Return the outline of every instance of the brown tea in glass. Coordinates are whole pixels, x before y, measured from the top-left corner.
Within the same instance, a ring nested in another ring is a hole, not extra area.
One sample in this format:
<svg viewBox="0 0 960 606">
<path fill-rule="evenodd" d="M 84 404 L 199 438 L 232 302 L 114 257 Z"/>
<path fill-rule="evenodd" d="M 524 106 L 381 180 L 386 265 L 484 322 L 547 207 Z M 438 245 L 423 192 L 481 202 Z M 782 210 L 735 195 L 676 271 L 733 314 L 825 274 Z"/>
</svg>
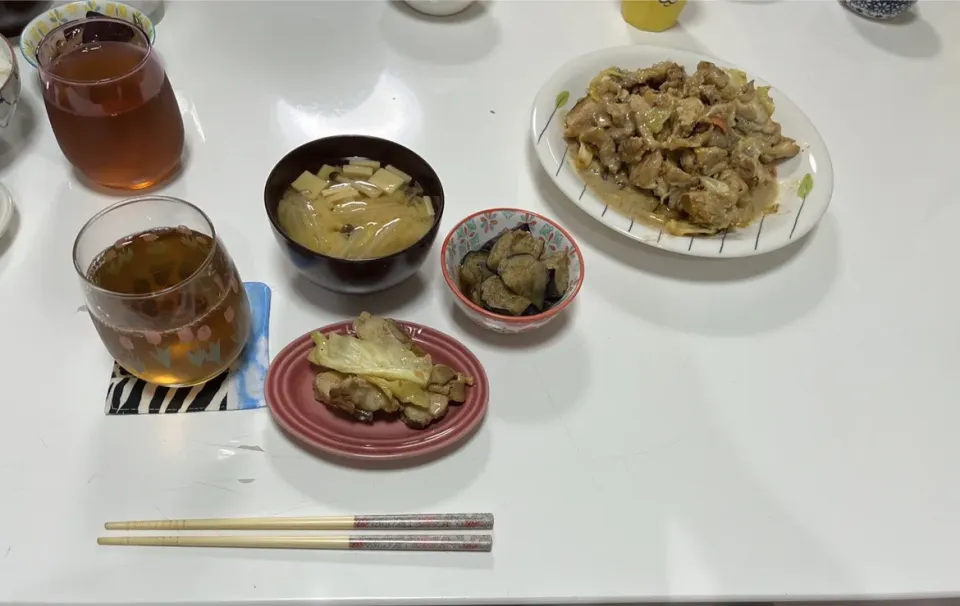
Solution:
<svg viewBox="0 0 960 606">
<path fill-rule="evenodd" d="M 177 198 L 154 196 L 126 200 L 99 213 L 80 231 L 74 248 L 75 265 L 83 280 L 88 312 L 105 346 L 118 363 L 133 374 L 149 382 L 169 386 L 187 386 L 210 380 L 230 366 L 240 355 L 248 339 L 252 323 L 246 292 L 231 258 L 201 210 Z"/>
<path fill-rule="evenodd" d="M 179 168 L 184 144 L 184 128 L 178 104 L 168 78 L 145 33 L 136 25 L 117 19 L 98 17 L 62 25 L 45 36 L 38 47 L 37 54 L 43 88 L 43 96 L 49 120 L 61 150 L 75 168 L 93 182 L 107 187 L 132 190 L 146 188 L 165 180 Z"/>
</svg>

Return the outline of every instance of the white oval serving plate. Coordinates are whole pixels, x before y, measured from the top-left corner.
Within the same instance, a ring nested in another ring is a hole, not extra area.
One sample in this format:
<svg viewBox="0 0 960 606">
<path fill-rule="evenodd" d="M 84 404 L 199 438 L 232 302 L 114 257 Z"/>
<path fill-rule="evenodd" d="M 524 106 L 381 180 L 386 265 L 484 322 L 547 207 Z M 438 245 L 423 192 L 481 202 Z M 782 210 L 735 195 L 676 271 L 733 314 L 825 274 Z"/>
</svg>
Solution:
<svg viewBox="0 0 960 606">
<path fill-rule="evenodd" d="M 576 58 L 563 66 L 546 81 L 536 96 L 532 114 L 532 140 L 539 160 L 551 178 L 566 196 L 588 214 L 606 226 L 644 244 L 687 255 L 706 257 L 743 257 L 771 252 L 803 237 L 816 225 L 828 207 L 833 189 L 833 170 L 826 146 L 813 124 L 795 104 L 774 86 L 770 90 L 776 106 L 773 119 L 781 124 L 783 134 L 796 140 L 801 148 L 801 154 L 778 165 L 780 188 L 777 212 L 766 215 L 749 226 L 710 236 L 673 236 L 658 229 L 632 220 L 610 208 L 587 188 L 567 157 L 567 146 L 562 136 L 565 113 L 585 94 L 588 83 L 599 71 L 612 66 L 633 69 L 647 67 L 662 61 L 674 61 L 693 73 L 700 61 L 710 61 L 721 67 L 739 68 L 714 58 L 696 53 L 664 47 L 637 45 L 605 49 Z M 814 185 L 803 200 L 798 194 L 800 182 L 809 173 Z M 760 86 L 770 84 L 749 71 L 744 70 Z"/>
<path fill-rule="evenodd" d="M 9 226 L 13 217 L 14 211 L 14 205 L 12 196 L 6 186 L 0 183 L 0 238 L 2 238 Z"/>
</svg>

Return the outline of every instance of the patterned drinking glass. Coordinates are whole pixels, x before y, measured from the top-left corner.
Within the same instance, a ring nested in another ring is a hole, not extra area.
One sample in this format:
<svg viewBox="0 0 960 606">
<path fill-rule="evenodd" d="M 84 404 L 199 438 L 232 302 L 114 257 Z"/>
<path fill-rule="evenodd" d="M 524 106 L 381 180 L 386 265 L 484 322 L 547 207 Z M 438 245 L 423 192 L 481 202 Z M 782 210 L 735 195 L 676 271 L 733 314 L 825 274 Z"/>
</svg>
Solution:
<svg viewBox="0 0 960 606">
<path fill-rule="evenodd" d="M 93 182 L 107 187 L 131 190 L 143 189 L 163 181 L 179 168 L 184 145 L 184 128 L 177 100 L 165 71 L 144 32 L 136 25 L 117 19 L 103 17 L 80 20 L 63 25 L 47 34 L 39 44 L 37 54 L 47 115 L 61 150 L 75 168 Z"/>
<path fill-rule="evenodd" d="M 246 293 L 235 266 L 208 217 L 199 208 L 181 199 L 163 196 L 143 196 L 122 201 L 103 210 L 88 221 L 78 235 L 73 248 L 74 266 L 81 280 L 88 312 L 107 350 L 123 368 L 146 381 L 167 386 L 188 386 L 209 380 L 228 368 L 239 357 L 251 331 L 251 312 Z"/>
</svg>

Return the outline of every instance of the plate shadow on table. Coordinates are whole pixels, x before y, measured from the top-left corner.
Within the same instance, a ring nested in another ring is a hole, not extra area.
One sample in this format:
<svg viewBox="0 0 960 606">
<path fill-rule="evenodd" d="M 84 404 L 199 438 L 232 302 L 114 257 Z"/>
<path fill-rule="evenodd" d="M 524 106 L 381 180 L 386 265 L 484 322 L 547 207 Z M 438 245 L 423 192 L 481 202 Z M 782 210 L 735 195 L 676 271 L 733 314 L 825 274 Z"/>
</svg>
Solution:
<svg viewBox="0 0 960 606">
<path fill-rule="evenodd" d="M 687 32 L 687 28 L 699 24 L 703 19 L 703 9 L 701 5 L 702 0 L 689 0 L 680 15 L 677 24 L 663 32 L 650 32 L 639 29 L 622 20 L 619 0 L 615 0 L 615 10 L 623 25 L 632 43 L 670 47 L 706 55 L 711 55 L 694 36 Z M 644 66 L 634 66 L 638 68 Z"/>
<path fill-rule="evenodd" d="M 385 513 L 378 509 L 383 494 L 390 494 L 392 508 L 397 512 L 424 512 L 442 509 L 442 503 L 449 501 L 466 489 L 481 475 L 489 460 L 491 447 L 491 437 L 486 418 L 471 435 L 443 450 L 428 456 L 396 461 L 363 461 L 330 455 L 303 445 L 274 424 L 274 430 L 265 432 L 264 448 L 270 455 L 270 463 L 279 477 L 311 501 L 344 513 Z"/>
<path fill-rule="evenodd" d="M 267 430 L 261 443 L 277 478 L 304 496 L 301 506 L 271 514 L 279 516 L 342 515 L 369 513 L 422 513 L 451 510 L 444 504 L 466 488 L 481 474 L 489 458 L 491 437 L 481 424 L 477 431 L 449 449 L 426 458 L 380 463 L 342 459 L 308 449 L 273 424 L 273 430 Z M 371 566 L 395 566 L 401 561 L 406 566 L 440 569 L 489 569 L 493 567 L 493 553 L 473 554 L 469 557 L 455 557 L 439 552 L 404 553 L 297 550 L 238 550 L 219 550 L 216 557 L 263 561 L 330 563 L 356 563 Z M 448 456 L 459 456 L 455 474 L 446 461 Z M 384 494 L 390 494 L 389 512 L 384 509 Z M 202 550 L 196 550 L 185 557 L 203 557 Z M 456 450 L 470 446 L 470 456 Z"/>
<path fill-rule="evenodd" d="M 257 14 L 265 4 L 250 1 L 232 4 L 229 11 L 232 19 L 229 27 L 207 28 L 188 41 L 189 48 L 180 49 L 178 54 L 204 57 L 204 64 L 209 74 L 228 73 L 235 61 L 249 66 L 259 89 L 277 91 L 276 99 L 257 106 L 248 105 L 264 101 L 246 96 L 247 107 L 239 116 L 262 115 L 267 120 L 273 120 L 292 141 L 303 141 L 339 133 L 339 120 L 364 104 L 375 92 L 384 72 L 390 54 L 377 29 L 380 2 L 331 2 L 313 3 L 276 1 L 268 4 L 274 22 L 283 23 L 282 31 L 264 36 L 264 21 Z M 336 57 L 350 49 L 350 69 L 337 70 L 335 94 L 318 94 L 313 79 L 324 77 L 318 74 L 318 56 Z M 283 69 L 275 69 L 268 59 L 277 53 L 276 47 L 284 40 L 311 40 L 315 45 L 314 52 L 283 52 Z M 193 5 L 167 2 L 189 16 Z M 223 87 L 215 77 L 207 84 L 218 90 Z M 304 74 L 291 85 L 288 74 Z M 217 11 L 223 5 L 207 4 L 208 10 Z M 230 53 L 209 52 L 230 47 Z"/>
<path fill-rule="evenodd" d="M 311 282 L 298 273 L 291 277 L 294 295 L 314 307 L 330 314 L 339 319 L 354 318 L 364 311 L 375 315 L 390 316 L 396 311 L 407 307 L 422 295 L 428 292 L 428 287 L 424 277 L 418 272 L 394 287 L 374 293 L 359 295 L 342 294 L 325 289 Z M 289 266 L 289 259 L 282 259 L 284 263 Z M 288 272 L 296 271 L 288 267 Z"/>
<path fill-rule="evenodd" d="M 829 211 L 810 234 L 783 248 L 763 255 L 729 259 L 715 259 L 691 257 L 657 249 L 633 240 L 603 226 L 579 208 L 553 183 L 540 165 L 532 146 L 527 144 L 528 167 L 549 210 L 576 240 L 616 262 L 620 267 L 591 267 L 591 274 L 585 287 L 596 291 L 631 315 L 684 332 L 725 336 L 733 336 L 763 332 L 791 323 L 813 310 L 827 294 L 836 277 L 840 254 L 837 224 Z M 659 290 L 650 279 L 670 279 L 672 288 Z M 751 293 L 738 287 L 752 281 L 758 282 Z"/>
<path fill-rule="evenodd" d="M 384 4 L 379 22 L 380 35 L 389 47 L 410 58 L 429 63 L 445 65 L 469 64 L 485 57 L 498 45 L 501 37 L 500 27 L 492 15 L 487 2 L 476 2 L 460 13 L 446 17 L 429 16 L 415 11 L 404 2 L 392 1 Z"/>
<path fill-rule="evenodd" d="M 566 311 L 546 325 L 530 333 L 514 335 L 498 334 L 477 325 L 469 319 L 452 303 L 449 311 L 458 327 L 472 339 L 501 350 L 497 356 L 515 363 L 515 368 L 529 380 L 528 388 L 535 392 L 544 393 L 547 398 L 539 400 L 539 407 L 525 398 L 522 404 L 507 406 L 495 406 L 497 389 L 506 388 L 504 381 L 491 381 L 491 400 L 490 413 L 510 423 L 538 424 L 561 418 L 575 403 L 581 402 L 590 382 L 585 379 L 591 371 L 591 361 L 580 335 L 575 329 L 579 305 L 575 300 Z M 549 371 L 562 365 L 577 368 L 578 373 L 560 373 Z"/>
<path fill-rule="evenodd" d="M 926 58 L 938 55 L 942 49 L 942 41 L 937 31 L 922 15 L 922 2 L 918 2 L 914 7 L 891 19 L 880 21 L 870 20 L 842 7 L 857 34 L 868 43 L 888 53 L 908 58 Z"/>
<path fill-rule="evenodd" d="M 0 129 L 0 170 L 6 169 L 15 163 L 18 158 L 24 154 L 24 149 L 36 139 L 37 113 L 31 97 L 22 93 L 14 114 L 6 128 Z"/>
<path fill-rule="evenodd" d="M 277 549 L 183 549 L 177 558 L 191 561 L 196 566 L 202 566 L 209 558 L 247 560 L 258 562 L 276 562 L 305 563 L 322 566 L 327 564 L 364 566 L 372 570 L 377 566 L 394 567 L 399 566 L 421 568 L 425 571 L 432 570 L 488 570 L 494 567 L 494 553 L 460 553 L 420 551 L 397 551 L 393 552 L 358 550 L 317 550 L 295 549 L 291 550 Z M 254 604 L 265 604 L 269 602 L 258 601 Z"/>
<path fill-rule="evenodd" d="M 573 319 L 571 315 L 577 310 L 577 301 L 570 303 L 569 308 L 542 327 L 534 331 L 527 333 L 510 335 L 497 333 L 478 325 L 472 321 L 451 301 L 449 307 L 449 313 L 459 328 L 471 338 L 482 342 L 490 346 L 512 350 L 522 350 L 526 351 L 564 337 L 570 329 Z"/>
<path fill-rule="evenodd" d="M 148 15 L 154 26 L 159 26 L 161 22 L 165 16 L 166 10 L 166 2 L 158 2 L 157 7 L 152 13 Z"/>
<path fill-rule="evenodd" d="M 687 35 L 684 28 L 690 26 L 700 23 L 703 19 L 703 0 L 688 0 L 678 18 L 677 24 L 669 31 L 675 31 Z M 660 33 L 654 33 L 655 36 Z M 692 48 L 688 50 L 697 50 Z"/>
<path fill-rule="evenodd" d="M 9 224 L 4 232 L 0 236 L 0 277 L 1 279 L 10 258 L 8 254 L 10 249 L 13 245 L 20 227 L 20 220 L 18 207 L 14 202 Z"/>
<path fill-rule="evenodd" d="M 616 440 L 610 432 L 611 418 L 616 419 L 620 436 L 627 438 L 638 406 L 645 407 L 644 398 L 614 401 L 604 417 L 582 418 L 583 431 L 599 432 L 612 442 L 602 455 L 581 445 L 579 455 L 563 469 L 544 469 L 547 480 L 518 483 L 510 494 L 511 520 L 516 523 L 542 515 L 543 502 L 554 502 L 556 510 L 568 510 L 573 517 L 587 509 L 596 519 L 617 518 L 617 539 L 627 545 L 643 545 L 626 558 L 611 558 L 610 576 L 634 573 L 637 583 L 662 596 L 665 603 L 690 597 L 678 593 L 678 579 L 688 573 L 675 567 L 692 566 L 709 585 L 710 593 L 751 601 L 772 597 L 779 584 L 769 580 L 768 573 L 775 577 L 785 570 L 792 587 L 828 587 L 853 596 L 859 588 L 858 581 L 809 523 L 810 502 L 796 503 L 782 487 L 775 488 L 764 474 L 772 473 L 771 466 L 760 464 L 750 457 L 755 442 L 770 442 L 771 436 L 732 435 L 708 392 L 695 373 L 688 373 L 682 388 L 666 408 L 684 407 L 676 422 L 644 438 Z M 575 524 L 565 530 L 570 546 L 595 542 L 595 530 Z M 573 549 L 562 562 L 572 571 L 605 554 Z M 587 487 L 592 497 L 571 502 L 570 486 Z M 531 533 L 549 534 L 543 526 L 530 528 Z M 663 408 L 663 401 L 654 403 L 649 409 Z M 843 495 L 824 495 L 841 502 Z M 536 535 L 524 538 L 535 545 Z M 758 571 L 756 562 L 766 563 Z"/>
<path fill-rule="evenodd" d="M 678 542 L 691 547 L 702 572 L 710 581 L 714 595 L 740 596 L 743 601 L 784 598 L 785 594 L 764 593 L 762 588 L 776 585 L 746 580 L 744 570 L 750 570 L 738 545 L 745 539 L 764 540 L 763 555 L 766 570 L 792 570 L 796 581 L 793 586 L 823 586 L 840 595 L 855 595 L 863 586 L 798 513 L 798 505 L 771 489 L 734 438 L 730 437 L 709 407 L 696 404 L 705 400 L 694 396 L 692 413 L 682 441 L 663 447 L 684 450 L 685 454 L 648 451 L 620 461 L 623 473 L 615 475 L 617 485 L 607 484 L 608 499 L 622 502 L 631 498 L 631 491 L 620 492 L 622 485 L 639 484 L 648 488 L 646 502 L 634 512 L 624 531 L 639 534 L 646 543 L 660 546 L 659 562 L 651 566 L 667 584 L 672 575 L 670 554 L 677 549 Z M 703 507 L 704 495 L 709 495 L 709 507 Z M 796 568 L 796 562 L 804 562 L 803 570 Z M 743 593 L 746 588 L 754 588 L 750 594 Z"/>
</svg>

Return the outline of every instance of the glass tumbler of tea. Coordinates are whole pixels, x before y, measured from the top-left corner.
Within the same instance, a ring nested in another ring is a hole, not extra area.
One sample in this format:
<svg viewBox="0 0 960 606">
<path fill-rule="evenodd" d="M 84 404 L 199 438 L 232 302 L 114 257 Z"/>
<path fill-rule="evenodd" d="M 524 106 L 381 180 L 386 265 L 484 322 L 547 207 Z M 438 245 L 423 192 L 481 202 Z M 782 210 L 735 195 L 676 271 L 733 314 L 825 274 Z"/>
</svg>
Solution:
<svg viewBox="0 0 960 606">
<path fill-rule="evenodd" d="M 61 150 L 72 165 L 89 180 L 105 187 L 126 190 L 138 190 L 160 183 L 179 169 L 184 145 L 184 129 L 179 107 L 169 80 L 145 33 L 136 25 L 118 19 L 98 17 L 68 23 L 53 30 L 38 44 L 37 55 L 47 115 Z"/>
<path fill-rule="evenodd" d="M 74 266 L 80 277 L 89 314 L 107 350 L 122 367 L 147 382 L 167 386 L 187 386 L 205 382 L 227 369 L 240 355 L 248 339 L 252 323 L 248 298 L 236 267 L 205 213 L 185 200 L 163 196 L 144 196 L 125 200 L 104 209 L 86 223 L 77 236 L 73 251 Z"/>
</svg>

